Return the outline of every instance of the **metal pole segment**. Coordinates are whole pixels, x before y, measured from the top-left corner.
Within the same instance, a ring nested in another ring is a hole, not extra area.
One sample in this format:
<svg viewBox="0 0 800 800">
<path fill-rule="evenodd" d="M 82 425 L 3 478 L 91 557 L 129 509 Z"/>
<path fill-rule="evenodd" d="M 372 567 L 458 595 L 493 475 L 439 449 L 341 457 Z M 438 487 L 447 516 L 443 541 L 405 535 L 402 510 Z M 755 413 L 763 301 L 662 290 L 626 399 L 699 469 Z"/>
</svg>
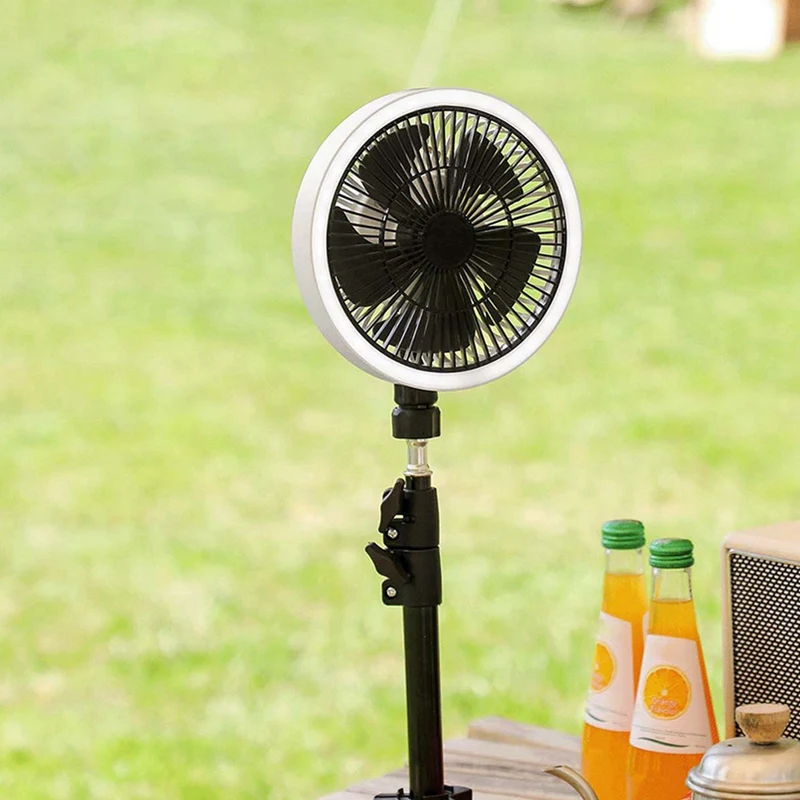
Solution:
<svg viewBox="0 0 800 800">
<path fill-rule="evenodd" d="M 439 653 L 438 607 L 405 607 L 403 611 L 405 654 L 410 786 L 412 797 L 419 800 L 429 796 L 437 797 L 444 794 L 444 776 Z"/>
<path fill-rule="evenodd" d="M 410 787 L 413 798 L 442 795 L 444 791 L 443 743 L 442 728 L 438 609 L 434 606 L 424 607 L 404 607 L 403 612 L 405 656 Z M 409 489 L 421 490 L 431 488 L 431 479 L 429 471 L 427 475 L 412 475 L 407 471 L 406 484 Z"/>
</svg>

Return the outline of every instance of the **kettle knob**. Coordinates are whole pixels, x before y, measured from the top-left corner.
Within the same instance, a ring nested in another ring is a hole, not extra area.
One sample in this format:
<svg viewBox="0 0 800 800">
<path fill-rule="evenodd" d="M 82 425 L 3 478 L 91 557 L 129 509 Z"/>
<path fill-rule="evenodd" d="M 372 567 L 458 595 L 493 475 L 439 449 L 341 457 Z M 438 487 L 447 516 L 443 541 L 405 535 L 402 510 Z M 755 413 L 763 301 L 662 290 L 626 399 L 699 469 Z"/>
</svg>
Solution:
<svg viewBox="0 0 800 800">
<path fill-rule="evenodd" d="M 783 704 L 758 703 L 738 706 L 735 711 L 735 719 L 749 740 L 757 744 L 770 744 L 779 740 L 783 734 L 791 718 L 791 709 Z"/>
</svg>

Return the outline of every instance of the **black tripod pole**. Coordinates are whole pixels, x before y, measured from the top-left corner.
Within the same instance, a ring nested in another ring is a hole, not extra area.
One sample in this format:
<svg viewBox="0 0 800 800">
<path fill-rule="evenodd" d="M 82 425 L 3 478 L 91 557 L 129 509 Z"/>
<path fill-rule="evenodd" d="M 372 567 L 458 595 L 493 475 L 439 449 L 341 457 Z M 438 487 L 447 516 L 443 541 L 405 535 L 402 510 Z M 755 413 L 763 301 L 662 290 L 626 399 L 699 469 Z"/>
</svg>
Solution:
<svg viewBox="0 0 800 800">
<path fill-rule="evenodd" d="M 439 547 L 439 517 L 437 492 L 431 485 L 431 471 L 427 461 L 427 442 L 440 434 L 440 413 L 436 405 L 437 393 L 395 386 L 396 407 L 392 414 L 393 437 L 408 441 L 408 462 L 404 475 L 383 495 L 379 531 L 383 534 L 385 549 L 373 543 L 366 548 L 378 572 L 386 578 L 382 587 L 384 604 L 403 606 L 409 758 L 410 796 L 416 800 L 471 800 L 471 790 L 459 787 L 446 786 L 444 778 L 439 650 L 438 609 L 442 598 L 442 583 Z M 376 799 L 409 797 L 401 790 L 395 795 L 378 795 Z"/>
<path fill-rule="evenodd" d="M 403 612 L 406 671 L 406 682 L 410 787 L 413 798 L 441 795 L 444 791 L 444 778 L 439 661 L 438 610 L 435 606 L 419 608 L 405 608 Z"/>
<path fill-rule="evenodd" d="M 404 607 L 403 612 L 407 707 L 410 787 L 413 798 L 444 793 L 444 780 L 439 649 L 438 606 L 433 605 L 420 607 Z M 431 490 L 431 475 L 406 475 L 406 488 L 412 491 Z M 409 443 L 409 450 L 413 449 L 415 444 Z"/>
</svg>

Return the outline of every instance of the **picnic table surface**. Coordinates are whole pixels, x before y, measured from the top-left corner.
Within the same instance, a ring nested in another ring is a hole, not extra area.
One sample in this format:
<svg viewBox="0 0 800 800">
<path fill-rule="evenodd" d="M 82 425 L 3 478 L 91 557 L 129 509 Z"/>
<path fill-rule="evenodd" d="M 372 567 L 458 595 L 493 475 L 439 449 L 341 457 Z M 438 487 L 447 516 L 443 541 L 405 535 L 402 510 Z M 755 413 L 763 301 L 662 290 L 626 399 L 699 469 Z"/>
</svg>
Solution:
<svg viewBox="0 0 800 800">
<path fill-rule="evenodd" d="M 445 743 L 445 775 L 447 784 L 472 787 L 474 800 L 565 800 L 578 797 L 575 791 L 559 780 L 543 773 L 544 768 L 564 764 L 578 768 L 580 757 L 580 741 L 578 737 L 540 727 L 518 723 L 497 717 L 480 718 L 469 725 L 467 737 L 451 739 Z M 376 793 L 396 792 L 401 786 L 408 790 L 408 768 L 401 768 L 382 777 L 364 781 L 346 789 L 326 796 L 319 800 L 371 800 Z"/>
</svg>

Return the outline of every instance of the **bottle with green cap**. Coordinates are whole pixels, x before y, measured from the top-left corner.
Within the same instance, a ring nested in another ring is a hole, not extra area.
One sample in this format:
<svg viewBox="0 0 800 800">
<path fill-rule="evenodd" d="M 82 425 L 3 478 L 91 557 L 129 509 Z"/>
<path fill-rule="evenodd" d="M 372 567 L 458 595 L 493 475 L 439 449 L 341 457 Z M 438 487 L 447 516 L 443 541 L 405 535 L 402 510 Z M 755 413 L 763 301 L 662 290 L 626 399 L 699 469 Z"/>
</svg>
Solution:
<svg viewBox="0 0 800 800">
<path fill-rule="evenodd" d="M 599 628 L 595 645 L 593 665 L 586 705 L 582 745 L 582 773 L 593 787 L 599 800 L 619 800 L 625 797 L 628 747 L 636 688 L 643 651 L 643 618 L 647 610 L 647 599 L 643 550 L 645 539 L 644 525 L 638 520 L 620 519 L 605 522 L 602 527 L 602 545 L 605 551 L 606 565 Z"/>
<path fill-rule="evenodd" d="M 627 800 L 683 800 L 689 796 L 685 781 L 689 771 L 700 762 L 704 752 L 719 740 L 693 602 L 691 569 L 694 563 L 693 545 L 689 539 L 659 539 L 650 544 L 650 562 L 653 578 L 648 627 L 630 737 Z"/>
</svg>

